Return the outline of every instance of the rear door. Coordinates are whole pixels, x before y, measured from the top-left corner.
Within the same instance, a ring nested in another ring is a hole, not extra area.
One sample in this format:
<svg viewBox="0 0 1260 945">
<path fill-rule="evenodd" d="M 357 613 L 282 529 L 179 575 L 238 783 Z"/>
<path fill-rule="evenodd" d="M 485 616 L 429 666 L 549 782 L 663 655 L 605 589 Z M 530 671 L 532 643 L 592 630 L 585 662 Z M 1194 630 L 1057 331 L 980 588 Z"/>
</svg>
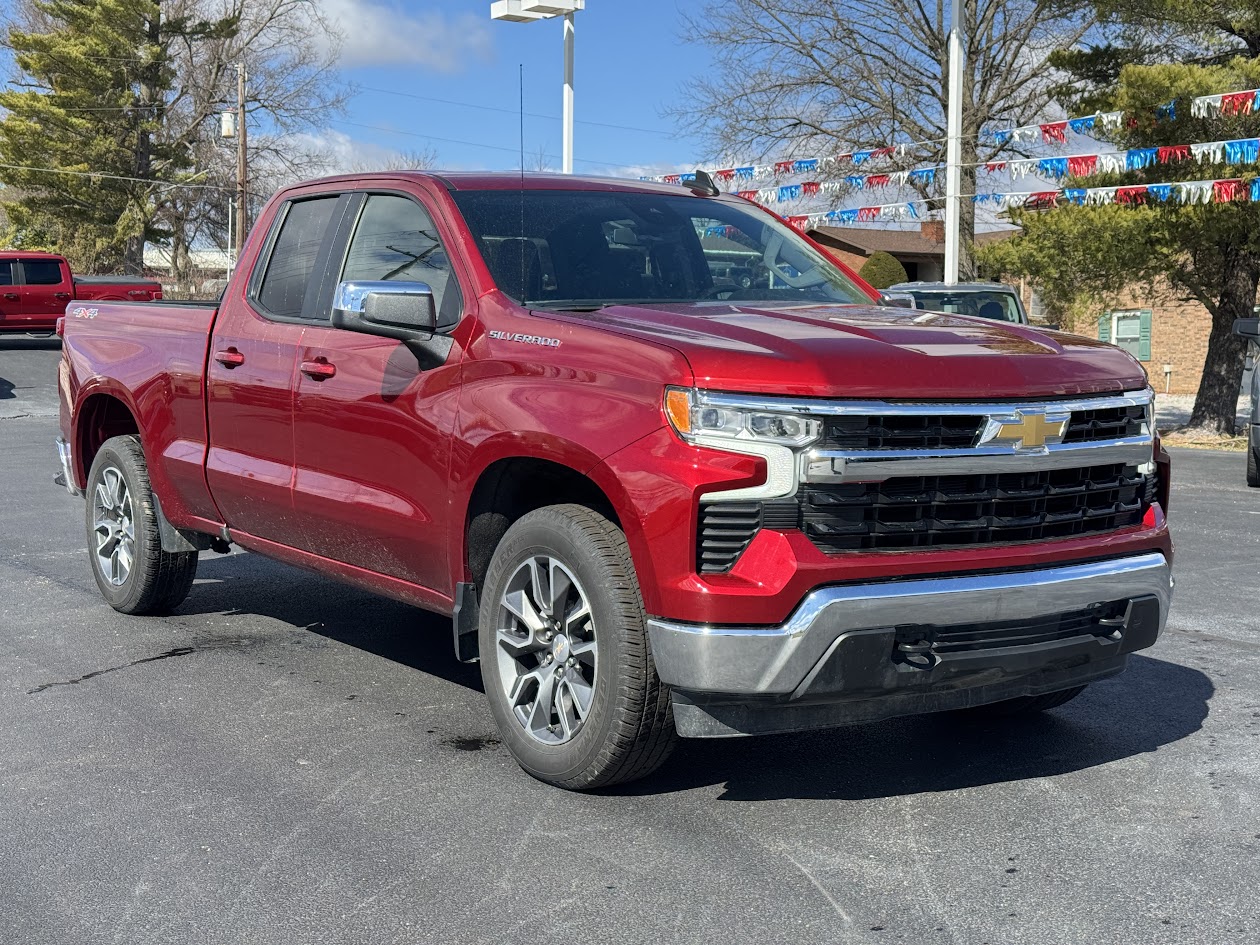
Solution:
<svg viewBox="0 0 1260 945">
<path fill-rule="evenodd" d="M 438 362 L 399 341 L 330 327 L 332 291 L 339 281 L 391 280 L 428 283 L 434 291 L 440 332 L 450 333 L 461 316 L 464 295 L 433 213 L 412 193 L 357 194 L 350 212 L 348 249 L 329 265 L 330 278 L 320 297 L 320 317 L 305 328 L 300 356 L 294 424 L 295 473 L 294 508 L 302 549 L 355 566 L 394 577 L 449 595 L 449 463 L 461 354 L 457 343 Z"/>
<path fill-rule="evenodd" d="M 0 260 L 0 329 L 11 327 L 21 314 L 21 301 L 20 288 L 17 277 L 17 265 L 15 259 Z"/>
<path fill-rule="evenodd" d="M 65 313 L 66 306 L 73 299 L 68 266 L 59 260 L 50 258 L 20 258 L 22 286 L 20 290 L 23 314 L 33 324 L 38 323 L 55 324 L 56 319 Z"/>
<path fill-rule="evenodd" d="M 207 482 L 222 517 L 230 527 L 270 541 L 294 547 L 300 542 L 292 511 L 294 383 L 303 331 L 315 315 L 312 287 L 321 281 L 334 235 L 349 198 L 327 193 L 293 198 L 281 206 L 274 217 L 265 245 L 245 286 L 234 285 L 222 304 L 211 341 L 207 374 L 207 412 L 210 446 L 207 458 Z"/>
</svg>

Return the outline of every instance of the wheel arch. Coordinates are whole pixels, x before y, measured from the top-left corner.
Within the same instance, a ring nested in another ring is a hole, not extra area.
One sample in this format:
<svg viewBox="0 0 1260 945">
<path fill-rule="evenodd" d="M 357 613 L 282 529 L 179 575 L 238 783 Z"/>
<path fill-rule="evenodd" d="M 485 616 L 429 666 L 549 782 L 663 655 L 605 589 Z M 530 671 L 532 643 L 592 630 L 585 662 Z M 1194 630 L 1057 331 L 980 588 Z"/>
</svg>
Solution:
<svg viewBox="0 0 1260 945">
<path fill-rule="evenodd" d="M 83 397 L 75 413 L 73 455 L 75 466 L 74 472 L 81 487 L 86 487 L 88 474 L 96 455 L 103 444 L 112 437 L 133 434 L 139 436 L 141 432 L 134 409 L 124 400 L 111 390 L 97 390 Z"/>
</svg>

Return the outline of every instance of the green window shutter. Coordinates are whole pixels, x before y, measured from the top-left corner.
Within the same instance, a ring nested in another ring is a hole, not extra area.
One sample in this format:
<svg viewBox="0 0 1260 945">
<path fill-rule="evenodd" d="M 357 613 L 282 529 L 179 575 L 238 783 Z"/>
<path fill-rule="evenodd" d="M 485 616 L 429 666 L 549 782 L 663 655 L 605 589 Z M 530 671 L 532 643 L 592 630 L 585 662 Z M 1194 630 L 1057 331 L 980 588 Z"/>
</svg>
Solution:
<svg viewBox="0 0 1260 945">
<path fill-rule="evenodd" d="M 1112 317 L 1109 311 L 1101 316 L 1098 321 L 1098 334 L 1099 340 L 1106 342 L 1110 342 L 1111 338 L 1111 327 Z"/>
<path fill-rule="evenodd" d="M 1138 359 L 1143 362 L 1149 362 L 1151 358 L 1151 340 L 1152 310 L 1144 309 L 1140 315 Z"/>
</svg>

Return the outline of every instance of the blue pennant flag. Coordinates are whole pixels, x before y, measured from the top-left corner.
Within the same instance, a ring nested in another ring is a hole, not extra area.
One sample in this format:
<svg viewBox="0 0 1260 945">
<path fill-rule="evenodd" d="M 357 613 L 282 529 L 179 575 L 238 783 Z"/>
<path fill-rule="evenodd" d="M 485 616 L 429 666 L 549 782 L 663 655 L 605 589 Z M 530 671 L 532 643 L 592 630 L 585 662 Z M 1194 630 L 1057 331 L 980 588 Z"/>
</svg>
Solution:
<svg viewBox="0 0 1260 945">
<path fill-rule="evenodd" d="M 845 177 L 845 182 L 850 185 L 859 188 L 864 187 L 866 179 L 866 177 L 862 175 L 850 175 Z"/>
<path fill-rule="evenodd" d="M 1085 205 L 1087 190 L 1079 188 L 1069 188 L 1062 191 L 1064 197 L 1074 204 L 1079 205 Z"/>
<path fill-rule="evenodd" d="M 1162 202 L 1167 202 L 1172 196 L 1172 184 L 1152 184 L 1147 186 L 1147 193 Z"/>
<path fill-rule="evenodd" d="M 852 161 L 854 165 L 859 165 L 870 159 L 873 152 L 872 150 L 864 150 L 860 151 L 854 152 L 852 156 Z"/>
<path fill-rule="evenodd" d="M 680 175 L 681 181 L 696 181 L 696 175 L 693 171 L 692 173 L 684 173 Z"/>
<path fill-rule="evenodd" d="M 742 179 L 752 179 L 755 175 L 755 166 L 747 166 L 735 168 L 735 177 Z"/>
<path fill-rule="evenodd" d="M 1068 169 L 1068 161 L 1066 157 L 1058 157 L 1054 158 L 1048 158 L 1040 160 L 1038 166 L 1040 174 L 1057 178 L 1066 176 Z"/>
<path fill-rule="evenodd" d="M 1175 100 L 1174 101 L 1156 107 L 1156 116 L 1158 120 L 1175 121 L 1176 117 Z"/>
<path fill-rule="evenodd" d="M 1084 134 L 1093 130 L 1096 122 L 1096 116 L 1091 116 L 1069 119 L 1068 124 L 1072 131 L 1078 134 Z"/>
<path fill-rule="evenodd" d="M 802 186 L 799 184 L 779 186 L 777 201 L 787 201 L 800 198 L 802 194 Z"/>
<path fill-rule="evenodd" d="M 1260 202 L 1260 177 L 1251 181 L 1250 190 L 1251 201 Z"/>
<path fill-rule="evenodd" d="M 937 169 L 935 167 L 912 170 L 909 174 L 909 179 L 918 182 L 929 184 L 934 182 Z"/>
<path fill-rule="evenodd" d="M 812 171 L 816 169 L 818 165 L 818 159 L 804 159 L 794 161 L 793 168 L 794 172 L 801 172 Z"/>
<path fill-rule="evenodd" d="M 911 218 L 917 219 L 919 215 L 915 207 L 915 203 L 907 203 L 906 206 L 908 214 Z"/>
<path fill-rule="evenodd" d="M 1008 129 L 995 132 L 994 133 L 995 142 L 1000 146 L 1005 144 L 1010 140 L 1012 133 L 1012 129 Z"/>
<path fill-rule="evenodd" d="M 858 215 L 858 209 L 845 209 L 828 212 L 827 216 L 841 223 L 849 223 L 856 222 Z"/>
<path fill-rule="evenodd" d="M 1133 170 L 1142 169 L 1154 165 L 1157 159 L 1158 148 L 1137 148 L 1129 150 L 1126 154 L 1126 170 Z"/>
<path fill-rule="evenodd" d="M 1260 139 L 1252 139 L 1225 141 L 1225 156 L 1226 162 L 1231 164 L 1256 163 L 1260 158 Z"/>
</svg>

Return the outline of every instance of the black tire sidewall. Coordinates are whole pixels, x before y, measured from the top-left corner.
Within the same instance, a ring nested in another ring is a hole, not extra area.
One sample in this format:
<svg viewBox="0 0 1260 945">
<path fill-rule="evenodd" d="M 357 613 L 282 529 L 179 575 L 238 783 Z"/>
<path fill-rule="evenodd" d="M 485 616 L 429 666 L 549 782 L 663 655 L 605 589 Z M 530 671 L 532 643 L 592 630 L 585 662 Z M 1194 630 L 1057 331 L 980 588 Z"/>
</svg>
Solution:
<svg viewBox="0 0 1260 945">
<path fill-rule="evenodd" d="M 89 557 L 94 578 L 102 595 L 113 608 L 125 612 L 136 609 L 154 577 L 146 573 L 155 557 L 151 545 L 160 543 L 146 471 L 138 464 L 143 463 L 143 454 L 137 442 L 128 449 L 128 438 L 119 437 L 106 441 L 98 451 L 89 473 L 86 494 L 86 522 Z M 94 514 L 95 492 L 104 468 L 113 467 L 119 470 L 127 487 L 132 506 L 132 516 L 135 532 L 135 553 L 130 572 L 122 585 L 114 586 L 101 571 L 96 553 Z M 139 454 L 139 462 L 131 449 Z"/>
<path fill-rule="evenodd" d="M 600 552 L 582 526 L 554 508 L 525 516 L 511 527 L 496 550 L 487 576 L 485 597 L 480 604 L 479 639 L 483 681 L 491 711 L 507 747 L 525 770 L 544 781 L 563 783 L 579 777 L 596 765 L 610 738 L 627 669 L 623 644 L 626 633 L 643 633 L 640 604 L 640 626 L 633 626 L 608 589 L 615 577 L 605 565 Z M 496 635 L 501 595 L 509 578 L 526 559 L 543 554 L 560 560 L 577 579 L 590 604 L 597 644 L 597 672 L 593 708 L 575 738 L 556 746 L 543 745 L 529 736 L 508 708 L 499 672 Z"/>
</svg>

